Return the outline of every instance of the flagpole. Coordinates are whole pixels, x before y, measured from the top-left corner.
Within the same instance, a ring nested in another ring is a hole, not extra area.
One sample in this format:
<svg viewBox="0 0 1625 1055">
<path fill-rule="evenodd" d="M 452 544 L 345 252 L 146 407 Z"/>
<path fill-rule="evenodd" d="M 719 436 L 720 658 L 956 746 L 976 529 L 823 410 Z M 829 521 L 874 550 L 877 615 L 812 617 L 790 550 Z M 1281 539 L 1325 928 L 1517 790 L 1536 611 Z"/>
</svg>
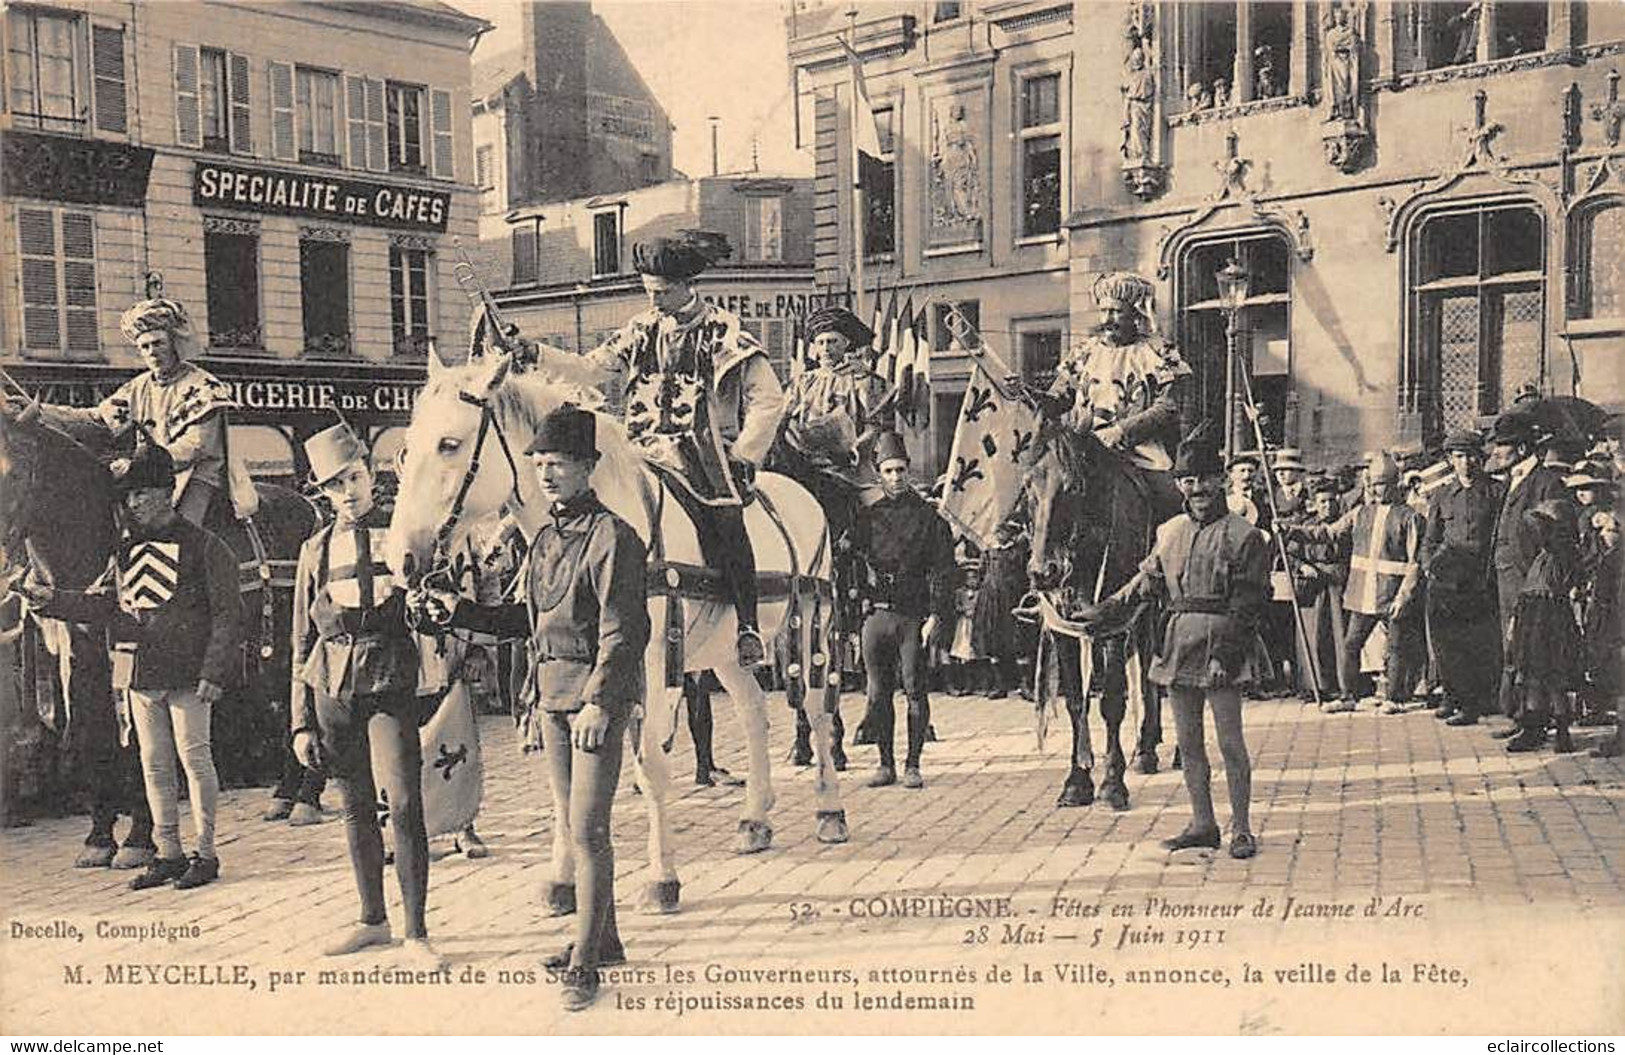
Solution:
<svg viewBox="0 0 1625 1055">
<path fill-rule="evenodd" d="M 850 154 L 853 187 L 852 226 L 853 255 L 851 272 L 855 289 L 853 312 L 860 319 L 866 317 L 863 308 L 864 286 L 863 262 L 864 258 L 864 199 L 861 175 L 861 164 L 857 132 L 858 72 L 855 63 L 849 62 L 849 129 L 852 148 Z M 859 10 L 854 6 L 846 12 L 849 22 L 849 46 L 853 54 L 857 54 L 856 22 Z"/>
</svg>

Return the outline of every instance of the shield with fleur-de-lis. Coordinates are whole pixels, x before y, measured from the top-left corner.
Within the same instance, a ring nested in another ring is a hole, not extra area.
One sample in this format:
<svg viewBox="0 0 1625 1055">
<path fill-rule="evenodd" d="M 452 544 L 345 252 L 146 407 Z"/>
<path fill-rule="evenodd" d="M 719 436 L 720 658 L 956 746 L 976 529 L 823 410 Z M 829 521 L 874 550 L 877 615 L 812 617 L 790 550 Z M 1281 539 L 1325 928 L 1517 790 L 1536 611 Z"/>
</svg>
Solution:
<svg viewBox="0 0 1625 1055">
<path fill-rule="evenodd" d="M 1039 425 L 1037 412 L 1027 404 L 1006 396 L 978 361 L 958 418 L 949 462 L 950 474 L 942 505 L 943 513 L 980 548 L 993 548 L 997 526 L 1012 513 L 1020 494 L 1025 469 L 1024 460 L 1031 452 Z"/>
</svg>

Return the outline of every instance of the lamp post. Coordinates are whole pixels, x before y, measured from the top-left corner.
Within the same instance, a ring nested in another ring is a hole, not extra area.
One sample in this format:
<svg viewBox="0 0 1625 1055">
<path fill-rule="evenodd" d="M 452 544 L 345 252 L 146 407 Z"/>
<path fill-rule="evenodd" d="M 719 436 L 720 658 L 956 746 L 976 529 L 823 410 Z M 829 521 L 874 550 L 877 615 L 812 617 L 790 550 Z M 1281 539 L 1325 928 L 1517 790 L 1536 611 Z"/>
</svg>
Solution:
<svg viewBox="0 0 1625 1055">
<path fill-rule="evenodd" d="M 577 283 L 572 290 L 572 297 L 574 308 L 576 354 L 583 354 L 584 350 L 582 310 L 582 297 L 591 291 L 585 283 Z"/>
<path fill-rule="evenodd" d="M 1237 451 L 1237 430 L 1241 421 L 1240 393 L 1237 372 L 1241 367 L 1238 354 L 1239 315 L 1248 295 L 1249 272 L 1237 259 L 1231 258 L 1216 274 L 1220 306 L 1225 315 L 1226 329 L 1225 449 L 1226 463 Z"/>
</svg>

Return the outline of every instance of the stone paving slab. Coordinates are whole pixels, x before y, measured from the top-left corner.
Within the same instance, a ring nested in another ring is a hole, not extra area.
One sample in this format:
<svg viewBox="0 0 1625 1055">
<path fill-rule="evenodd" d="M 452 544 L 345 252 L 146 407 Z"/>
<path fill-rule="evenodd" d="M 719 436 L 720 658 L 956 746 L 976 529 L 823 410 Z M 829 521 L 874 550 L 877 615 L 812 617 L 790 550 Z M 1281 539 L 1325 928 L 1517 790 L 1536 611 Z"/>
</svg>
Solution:
<svg viewBox="0 0 1625 1055">
<path fill-rule="evenodd" d="M 260 822 L 265 791 L 226 792 L 218 825 L 223 881 L 193 892 L 126 890 L 127 873 L 72 870 L 84 819 L 51 819 L 0 833 L 0 896 L 7 930 L 0 942 L 0 1032 L 814 1032 L 1244 1032 L 1531 1031 L 1618 1032 L 1625 1028 L 1625 781 L 1618 761 L 1546 754 L 1510 756 L 1481 729 L 1449 729 L 1426 713 L 1323 715 L 1294 699 L 1246 705 L 1260 856 L 1245 862 L 1197 851 L 1168 856 L 1155 842 L 1180 830 L 1187 815 L 1181 774 L 1130 775 L 1131 809 L 1053 807 L 1066 767 L 1064 722 L 1053 721 L 1045 752 L 1038 752 L 1028 703 L 940 697 L 933 718 L 942 740 L 927 747 L 924 790 L 862 788 L 874 749 L 856 748 L 842 788 L 854 838 L 841 847 L 815 841 L 811 773 L 784 765 L 792 722 L 779 697 L 770 700 L 776 793 L 774 848 L 750 857 L 731 853 L 743 790 L 692 787 L 689 745 L 677 746 L 673 816 L 684 909 L 672 917 L 636 916 L 631 903 L 649 880 L 644 806 L 625 775 L 614 816 L 622 929 L 633 958 L 589 1014 L 565 1017 L 536 960 L 570 938 L 571 921 L 545 918 L 537 897 L 549 875 L 550 809 L 541 761 L 519 757 L 505 719 L 482 719 L 487 784 L 479 827 L 493 854 L 481 862 L 448 853 L 432 865 L 430 928 L 452 974 L 420 984 L 319 984 L 321 970 L 400 966 L 398 952 L 325 961 L 313 951 L 354 916 L 355 898 L 338 817 L 312 829 Z M 718 706 L 717 745 L 721 764 L 742 773 L 745 761 L 730 707 Z M 157 922 L 198 932 L 175 942 L 134 935 Z M 1535 977 L 1561 1000 L 1507 1000 Z M 1223 772 L 1214 747 L 1216 801 L 1226 816 Z M 778 999 L 780 1010 L 740 1009 L 740 1003 Z M 1138 980 L 1130 970 L 1187 972 Z"/>
</svg>

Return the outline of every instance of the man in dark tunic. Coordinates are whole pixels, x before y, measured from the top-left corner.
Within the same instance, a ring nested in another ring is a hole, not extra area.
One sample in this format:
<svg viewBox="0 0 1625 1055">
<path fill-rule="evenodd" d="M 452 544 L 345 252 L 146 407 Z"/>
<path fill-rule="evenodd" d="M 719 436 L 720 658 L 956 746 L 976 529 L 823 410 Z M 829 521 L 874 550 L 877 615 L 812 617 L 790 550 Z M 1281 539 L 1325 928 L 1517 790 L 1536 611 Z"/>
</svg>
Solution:
<svg viewBox="0 0 1625 1055">
<path fill-rule="evenodd" d="M 1567 499 L 1567 492 L 1561 472 L 1541 464 L 1536 452 L 1539 430 L 1527 413 L 1516 408 L 1497 417 L 1491 439 L 1486 471 L 1506 474 L 1507 482 L 1494 526 L 1492 549 L 1501 635 L 1504 644 L 1526 575 L 1541 545 L 1536 531 L 1526 521 L 1524 514 L 1543 501 Z M 1512 689 L 1509 678 L 1504 677 L 1500 697 L 1502 714 L 1510 718 L 1517 714 L 1517 695 Z M 1501 740 L 1517 734 L 1517 723 L 1491 734 Z"/>
<path fill-rule="evenodd" d="M 862 651 L 868 679 L 868 713 L 865 720 L 879 748 L 880 763 L 868 786 L 878 787 L 896 784 L 894 694 L 900 679 L 908 707 L 907 750 L 903 783 L 906 788 L 924 787 L 919 765 L 930 719 L 925 666 L 929 648 L 939 629 L 949 625 L 958 573 L 951 530 L 938 511 L 915 492 L 908 479 L 909 458 L 901 435 L 882 433 L 874 448 L 884 496 L 858 513 L 853 533 L 853 548 L 859 562 L 860 589 L 867 614 L 862 629 Z"/>
<path fill-rule="evenodd" d="M 1445 447 L 1455 478 L 1441 487 L 1430 503 L 1421 559 L 1427 578 L 1426 611 L 1429 637 L 1436 657 L 1445 698 L 1435 714 L 1452 726 L 1473 725 L 1493 706 L 1500 669 L 1501 644 L 1491 546 L 1498 514 L 1504 498 L 1502 486 L 1485 474 L 1482 441 L 1475 431 L 1455 430 L 1446 437 Z"/>
<path fill-rule="evenodd" d="M 1257 680 L 1264 656 L 1258 625 L 1268 592 L 1270 554 L 1263 534 L 1227 508 L 1223 464 L 1217 449 L 1199 440 L 1181 446 L 1173 472 L 1186 499 L 1184 512 L 1159 526 L 1155 546 L 1138 573 L 1109 603 L 1140 595 L 1161 595 L 1169 615 L 1161 647 L 1149 670 L 1150 679 L 1167 688 L 1174 708 L 1183 775 L 1194 815 L 1187 829 L 1161 844 L 1170 851 L 1220 847 L 1221 835 L 1212 800 L 1211 773 L 1204 733 L 1203 704 L 1211 706 L 1231 799 L 1231 857 L 1244 860 L 1257 854 L 1257 841 L 1250 828 L 1250 762 L 1242 725 L 1241 689 Z"/>
<path fill-rule="evenodd" d="M 1338 695 L 1338 654 L 1346 629 L 1341 597 L 1349 569 L 1350 548 L 1346 538 L 1324 542 L 1295 541 L 1287 543 L 1288 557 L 1295 562 L 1297 601 L 1307 643 L 1298 642 L 1295 674 L 1299 691 L 1307 696 L 1317 683 L 1322 698 Z M 1310 483 L 1311 502 L 1307 513 L 1293 522 L 1330 526 L 1341 517 L 1341 487 L 1335 479 L 1323 476 Z"/>
</svg>

